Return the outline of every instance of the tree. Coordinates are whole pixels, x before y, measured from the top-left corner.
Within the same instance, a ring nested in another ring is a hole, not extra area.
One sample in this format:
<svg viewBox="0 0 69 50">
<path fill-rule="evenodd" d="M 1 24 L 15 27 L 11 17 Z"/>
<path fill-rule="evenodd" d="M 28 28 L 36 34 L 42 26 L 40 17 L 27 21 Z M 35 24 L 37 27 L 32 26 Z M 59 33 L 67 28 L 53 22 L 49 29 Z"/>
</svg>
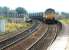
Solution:
<svg viewBox="0 0 69 50">
<path fill-rule="evenodd" d="M 17 9 L 16 7 L 16 12 L 19 14 L 27 14 L 27 11 L 23 8 L 22 7 L 18 7 Z"/>
<path fill-rule="evenodd" d="M 0 7 L 0 16 L 2 16 L 2 7 Z"/>
<path fill-rule="evenodd" d="M 63 12 L 61 12 L 61 16 L 62 14 L 65 18 L 69 18 L 69 13 Z"/>
<path fill-rule="evenodd" d="M 9 12 L 9 8 L 8 7 L 4 7 L 2 8 L 3 16 L 7 16 Z"/>
<path fill-rule="evenodd" d="M 16 7 L 17 17 L 23 17 L 28 15 L 27 11 L 23 8 L 22 7 L 18 7 L 17 9 Z"/>
</svg>

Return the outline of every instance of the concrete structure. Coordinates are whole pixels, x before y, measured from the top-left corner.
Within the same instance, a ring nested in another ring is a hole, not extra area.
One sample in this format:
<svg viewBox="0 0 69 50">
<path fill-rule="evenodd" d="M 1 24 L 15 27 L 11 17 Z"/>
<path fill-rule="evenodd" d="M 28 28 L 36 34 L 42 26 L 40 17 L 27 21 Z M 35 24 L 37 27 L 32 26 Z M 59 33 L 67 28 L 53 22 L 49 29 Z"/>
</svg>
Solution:
<svg viewBox="0 0 69 50">
<path fill-rule="evenodd" d="M 5 32 L 5 30 L 6 20 L 4 19 L 0 19 L 0 32 Z"/>
</svg>

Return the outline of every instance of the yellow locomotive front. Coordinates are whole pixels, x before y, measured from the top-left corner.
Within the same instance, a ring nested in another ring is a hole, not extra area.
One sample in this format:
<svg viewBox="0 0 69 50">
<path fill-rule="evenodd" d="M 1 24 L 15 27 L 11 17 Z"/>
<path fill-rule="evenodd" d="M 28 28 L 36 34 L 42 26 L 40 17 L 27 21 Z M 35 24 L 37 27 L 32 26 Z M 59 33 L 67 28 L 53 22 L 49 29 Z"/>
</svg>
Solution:
<svg viewBox="0 0 69 50">
<path fill-rule="evenodd" d="M 45 15 L 46 19 L 47 19 L 51 20 L 55 18 L 55 10 L 50 8 L 45 11 Z"/>
<path fill-rule="evenodd" d="M 46 24 L 54 24 L 55 22 L 55 10 L 50 8 L 46 10 L 44 14 L 45 14 L 44 21 Z"/>
</svg>

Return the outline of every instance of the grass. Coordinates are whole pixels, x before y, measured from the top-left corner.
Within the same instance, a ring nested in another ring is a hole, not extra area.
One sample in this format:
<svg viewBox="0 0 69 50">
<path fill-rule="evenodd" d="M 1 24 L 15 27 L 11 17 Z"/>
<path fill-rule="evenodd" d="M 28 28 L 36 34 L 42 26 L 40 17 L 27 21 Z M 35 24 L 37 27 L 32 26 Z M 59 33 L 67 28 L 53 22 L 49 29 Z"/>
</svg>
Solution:
<svg viewBox="0 0 69 50">
<path fill-rule="evenodd" d="M 6 16 L 8 17 L 4 16 L 0 16 L 0 19 L 7 19 L 11 17 Z"/>
<path fill-rule="evenodd" d="M 0 35 L 5 35 L 7 31 L 8 33 L 11 32 L 17 31 L 21 29 L 25 30 L 32 26 L 32 24 L 24 22 L 22 23 L 7 23 L 5 29 L 5 33 L 1 32 L 0 31 Z M 3 19 L 9 19 L 10 17 L 9 16 L 5 17 L 7 16 L 0 16 L 0 20 Z"/>
<path fill-rule="evenodd" d="M 26 29 L 31 26 L 31 24 L 24 22 L 22 23 L 10 23 L 6 24 L 6 30 L 7 32 L 11 32 L 19 29 Z M 10 30 L 10 28 L 11 28 L 11 29 Z"/>
<path fill-rule="evenodd" d="M 69 24 L 69 19 L 60 19 L 61 20 L 58 20 L 64 24 Z"/>
<path fill-rule="evenodd" d="M 22 23 L 7 23 L 5 27 L 5 33 L 0 33 L 0 36 L 10 33 L 11 32 L 19 31 L 20 29 L 25 30 L 32 26 L 32 24 L 24 22 Z M 7 33 L 7 32 L 8 32 L 9 33 Z"/>
</svg>

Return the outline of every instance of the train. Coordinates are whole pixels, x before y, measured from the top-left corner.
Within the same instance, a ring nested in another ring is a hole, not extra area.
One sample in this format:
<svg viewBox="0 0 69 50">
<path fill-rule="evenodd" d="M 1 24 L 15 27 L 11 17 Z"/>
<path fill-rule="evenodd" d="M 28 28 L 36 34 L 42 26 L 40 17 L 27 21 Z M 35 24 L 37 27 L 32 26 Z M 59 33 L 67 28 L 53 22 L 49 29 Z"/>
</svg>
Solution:
<svg viewBox="0 0 69 50">
<path fill-rule="evenodd" d="M 45 9 L 43 21 L 47 24 L 55 24 L 59 21 L 55 20 L 56 14 L 55 10 L 51 8 L 50 8 L 46 10 Z"/>
<path fill-rule="evenodd" d="M 56 18 L 56 13 L 54 9 L 50 8 L 49 8 L 45 10 L 45 12 L 33 13 L 29 14 L 29 16 L 32 20 L 35 19 L 39 20 L 45 23 L 46 24 L 56 24 L 60 22 L 54 18 Z"/>
</svg>

